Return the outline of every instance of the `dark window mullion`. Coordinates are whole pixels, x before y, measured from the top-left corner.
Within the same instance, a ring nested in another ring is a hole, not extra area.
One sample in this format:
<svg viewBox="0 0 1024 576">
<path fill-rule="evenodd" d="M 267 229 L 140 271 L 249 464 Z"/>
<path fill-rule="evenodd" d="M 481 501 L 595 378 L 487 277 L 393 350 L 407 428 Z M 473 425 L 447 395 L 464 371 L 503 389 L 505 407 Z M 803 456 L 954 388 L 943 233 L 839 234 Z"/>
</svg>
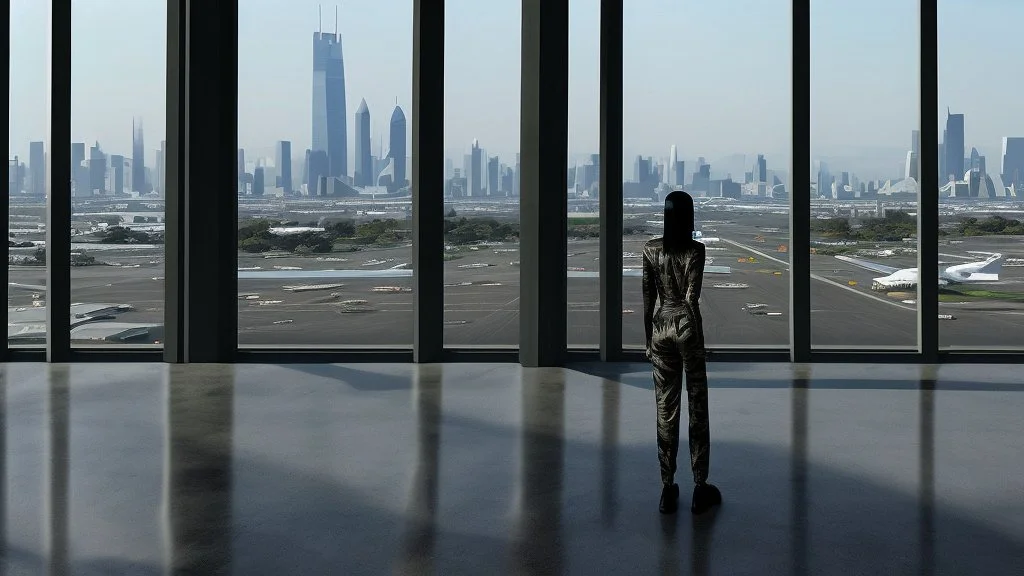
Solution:
<svg viewBox="0 0 1024 576">
<path fill-rule="evenodd" d="M 810 165 L 811 161 L 810 116 L 811 37 L 810 0 L 792 0 L 792 146 L 789 195 L 791 247 L 789 251 L 790 261 L 790 359 L 794 362 L 810 362 L 811 343 L 810 294 L 811 290 L 810 265 Z"/>
<path fill-rule="evenodd" d="M 937 362 L 939 345 L 938 302 L 938 151 L 938 35 L 937 0 L 919 0 L 920 4 L 920 139 L 922 143 L 919 161 L 918 230 L 918 344 L 923 363 Z"/>
<path fill-rule="evenodd" d="M 71 139 L 71 69 L 72 63 L 71 44 L 72 0 L 53 0 L 51 16 L 50 135 L 46 163 L 48 167 L 46 251 L 46 309 L 47 327 L 46 354 L 48 362 L 67 362 L 70 357 L 70 315 L 71 293 L 70 249 L 71 237 L 70 143 Z"/>
<path fill-rule="evenodd" d="M 622 356 L 622 324 L 623 178 L 622 169 L 623 147 L 623 0 L 601 0 L 600 75 L 600 259 L 599 263 L 600 301 L 600 352 L 602 361 L 619 361 Z"/>
</svg>

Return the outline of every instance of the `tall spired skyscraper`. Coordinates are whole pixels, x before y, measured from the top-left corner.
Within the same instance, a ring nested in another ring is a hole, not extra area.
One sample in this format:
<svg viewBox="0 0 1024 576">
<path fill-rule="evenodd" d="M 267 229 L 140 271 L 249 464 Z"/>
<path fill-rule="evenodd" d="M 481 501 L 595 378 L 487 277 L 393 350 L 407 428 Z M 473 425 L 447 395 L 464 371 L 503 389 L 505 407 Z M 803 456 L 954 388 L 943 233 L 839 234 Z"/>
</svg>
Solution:
<svg viewBox="0 0 1024 576">
<path fill-rule="evenodd" d="M 133 118 L 133 148 L 131 172 L 132 191 L 136 191 L 142 193 L 148 193 L 149 191 L 146 186 L 145 165 L 144 157 L 145 153 L 143 133 L 143 128 L 141 120 L 136 124 Z"/>
<path fill-rule="evenodd" d="M 374 180 L 376 176 L 373 172 L 373 161 L 371 151 L 370 124 L 370 114 L 365 99 L 363 99 L 355 115 L 355 152 L 354 185 L 359 186 L 371 186 L 376 184 Z"/>
<path fill-rule="evenodd" d="M 312 107 L 312 152 L 325 152 L 327 159 L 327 173 L 314 176 L 347 176 L 347 123 L 345 79 L 341 39 L 340 35 L 317 32 L 313 36 L 313 84 Z"/>
<path fill-rule="evenodd" d="M 407 152 L 406 137 L 407 127 L 406 118 L 401 108 L 396 105 L 390 123 L 390 148 L 389 155 L 392 159 L 394 163 L 395 186 L 400 187 L 404 186 L 406 181 L 406 166 Z"/>
</svg>

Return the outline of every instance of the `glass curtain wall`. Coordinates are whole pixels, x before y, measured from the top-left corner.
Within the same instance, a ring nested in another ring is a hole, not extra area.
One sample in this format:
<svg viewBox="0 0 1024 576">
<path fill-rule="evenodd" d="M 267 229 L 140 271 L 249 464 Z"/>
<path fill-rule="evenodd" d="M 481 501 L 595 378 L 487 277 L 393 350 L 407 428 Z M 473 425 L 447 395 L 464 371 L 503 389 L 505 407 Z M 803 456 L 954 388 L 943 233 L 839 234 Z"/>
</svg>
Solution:
<svg viewBox="0 0 1024 576">
<path fill-rule="evenodd" d="M 239 341 L 242 346 L 407 347 L 412 342 L 410 149 L 412 6 L 396 0 L 360 3 L 333 14 L 313 2 L 283 3 L 271 15 L 261 3 L 240 2 L 238 198 Z M 623 343 L 627 349 L 643 346 L 640 252 L 645 241 L 661 234 L 662 201 L 674 189 L 688 190 L 697 200 L 698 233 L 708 249 L 703 298 L 708 346 L 785 346 L 788 341 L 788 213 L 790 150 L 790 1 L 774 0 L 735 11 L 712 2 L 639 0 L 626 6 L 624 69 Z M 868 0 L 860 3 L 812 2 L 812 157 L 810 161 L 812 343 L 816 348 L 913 349 L 916 345 L 917 237 L 920 156 L 918 2 Z M 72 346 L 160 344 L 163 336 L 166 0 L 121 1 L 79 0 L 73 6 L 71 182 Z M 973 68 L 1001 69 L 1014 53 L 1011 7 L 945 0 L 939 1 L 939 345 L 956 349 L 1019 349 L 1024 236 L 1024 123 L 1014 112 L 1014 89 L 978 90 Z M 484 5 L 466 0 L 448 0 L 446 13 L 445 210 L 445 345 L 456 346 L 518 346 L 520 3 L 516 0 Z M 46 182 L 51 166 L 47 102 L 50 5 L 18 0 L 11 3 L 8 344 L 39 347 L 45 343 Z M 570 139 L 566 185 L 569 192 L 568 295 L 569 346 L 595 346 L 599 339 L 598 212 L 599 4 L 594 0 L 573 0 L 570 22 Z M 994 31 L 972 33 L 960 23 L 974 19 L 994 23 Z"/>
</svg>

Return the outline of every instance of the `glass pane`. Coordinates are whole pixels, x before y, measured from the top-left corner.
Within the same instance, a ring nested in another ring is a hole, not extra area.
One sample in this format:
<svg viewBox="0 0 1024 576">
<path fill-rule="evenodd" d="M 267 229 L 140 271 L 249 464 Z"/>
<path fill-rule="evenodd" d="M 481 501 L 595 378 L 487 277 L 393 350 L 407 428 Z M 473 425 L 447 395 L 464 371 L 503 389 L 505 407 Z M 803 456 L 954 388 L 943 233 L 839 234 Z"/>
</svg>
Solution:
<svg viewBox="0 0 1024 576">
<path fill-rule="evenodd" d="M 409 144 L 411 122 L 412 3 L 396 0 L 350 2 L 317 18 L 320 3 L 308 0 L 239 3 L 239 139 L 237 192 L 239 205 L 238 302 L 240 345 L 409 346 L 412 341 L 411 201 Z"/>
<path fill-rule="evenodd" d="M 569 46 L 569 126 L 568 171 L 567 175 L 568 199 L 567 343 L 571 347 L 598 347 L 600 342 L 600 280 L 599 276 L 600 230 L 599 218 L 600 196 L 598 185 L 600 166 L 600 148 L 600 2 L 596 0 L 571 0 L 569 4 L 570 13 Z"/>
<path fill-rule="evenodd" d="M 9 312 L 8 341 L 11 345 L 44 346 L 46 341 L 45 286 L 46 159 L 49 136 L 49 43 L 51 23 L 50 3 L 27 0 L 15 0 L 10 3 L 10 75 L 8 167 L 9 195 L 9 282 L 7 296 Z"/>
<path fill-rule="evenodd" d="M 163 145 L 166 122 L 166 0 L 75 1 L 72 13 L 72 180 L 71 329 L 72 345 L 161 344 L 163 337 L 164 303 L 164 246 Z"/>
<path fill-rule="evenodd" d="M 445 14 L 445 200 L 445 287 L 444 344 L 450 346 L 519 346 L 519 167 L 521 47 L 521 3 L 517 0 L 447 0 Z"/>
<path fill-rule="evenodd" d="M 919 110 L 919 6 L 917 0 L 868 0 L 854 3 L 812 2 L 811 147 L 811 299 L 812 345 L 828 347 L 916 347 L 917 205 L 916 153 Z"/>
<path fill-rule="evenodd" d="M 1020 109 L 1020 84 L 979 90 L 977 79 L 962 72 L 976 68 L 979 63 L 998 63 L 997 68 L 1007 70 L 1024 68 L 1020 47 L 1020 23 L 1024 17 L 1024 5 L 990 0 L 941 0 L 939 6 L 940 191 L 939 277 L 940 346 L 974 348 L 1019 348 L 1024 346 L 1024 155 L 1024 116 Z M 984 27 L 963 26 L 968 21 L 986 22 Z"/>
<path fill-rule="evenodd" d="M 695 198 L 696 232 L 706 247 L 706 265 L 700 302 L 707 346 L 787 346 L 789 341 L 788 188 L 791 142 L 791 8 L 789 0 L 747 2 L 741 11 L 731 4 L 711 1 L 673 2 L 666 0 L 643 0 L 627 4 L 624 26 L 624 131 L 623 346 L 643 347 L 642 253 L 645 242 L 663 233 L 663 200 L 672 190 L 685 190 Z"/>
</svg>

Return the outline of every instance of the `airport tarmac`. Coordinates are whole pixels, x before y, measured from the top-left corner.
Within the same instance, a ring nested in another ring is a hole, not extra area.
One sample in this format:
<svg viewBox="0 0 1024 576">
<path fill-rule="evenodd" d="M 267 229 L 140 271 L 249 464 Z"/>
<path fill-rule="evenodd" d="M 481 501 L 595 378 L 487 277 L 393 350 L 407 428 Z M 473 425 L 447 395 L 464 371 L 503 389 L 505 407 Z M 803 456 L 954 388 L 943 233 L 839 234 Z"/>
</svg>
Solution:
<svg viewBox="0 0 1024 576">
<path fill-rule="evenodd" d="M 239 280 L 239 341 L 240 345 L 359 346 L 404 346 L 412 342 L 413 302 L 410 277 L 313 279 L 260 277 L 260 273 L 287 272 L 300 276 L 310 270 L 384 270 L 410 262 L 409 246 L 323 256 L 270 258 L 261 255 L 239 254 L 239 269 L 255 273 Z M 708 346 L 787 346 L 789 338 L 789 280 L 786 229 L 722 222 L 708 225 L 706 235 L 722 238 L 708 245 L 709 265 L 730 267 L 730 274 L 705 274 L 702 304 Z M 830 256 L 812 255 L 812 343 L 817 346 L 914 347 L 916 343 L 916 306 L 913 293 L 899 298 L 870 290 L 873 273 Z M 463 252 L 446 264 L 445 344 L 452 346 L 513 346 L 518 344 L 519 255 L 516 245 L 493 245 Z M 125 322 L 162 322 L 163 309 L 163 271 L 160 248 L 126 248 L 93 253 L 101 260 L 122 265 L 72 268 L 72 300 L 133 305 L 136 309 L 118 318 Z M 944 346 L 997 347 L 1024 347 L 1024 304 L 987 300 L 964 303 L 941 302 L 939 312 L 956 318 L 940 321 L 940 341 Z M 597 277 L 568 278 L 568 338 L 571 346 L 597 346 L 599 336 L 599 285 Z M 970 251 L 1004 253 L 1007 257 L 1024 258 L 1024 241 L 1019 238 L 982 238 L 940 246 L 941 260 L 950 264 L 970 261 Z M 623 279 L 623 339 L 626 346 L 643 346 L 641 277 L 629 275 Z M 568 266 L 577 273 L 598 271 L 598 240 L 570 241 Z M 1024 266 L 1004 266 L 999 284 L 990 288 L 1024 294 Z M 24 284 L 45 284 L 43 267 L 11 267 L 10 281 Z M 624 267 L 640 269 L 639 254 L 647 235 L 624 238 Z M 916 254 L 874 257 L 888 266 L 914 266 Z M 32 291 L 10 290 L 10 307 L 32 307 Z"/>
</svg>

